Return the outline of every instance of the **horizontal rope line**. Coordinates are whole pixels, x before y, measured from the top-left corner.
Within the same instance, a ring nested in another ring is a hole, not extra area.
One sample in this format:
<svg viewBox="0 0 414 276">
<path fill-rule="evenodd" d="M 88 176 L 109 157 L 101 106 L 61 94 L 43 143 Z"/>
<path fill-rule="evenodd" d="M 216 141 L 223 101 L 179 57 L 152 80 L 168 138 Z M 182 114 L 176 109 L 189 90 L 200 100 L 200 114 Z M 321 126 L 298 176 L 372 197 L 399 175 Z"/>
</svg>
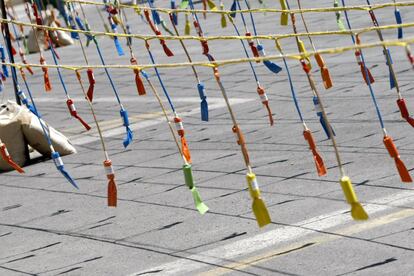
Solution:
<svg viewBox="0 0 414 276">
<path fill-rule="evenodd" d="M 361 34 L 373 31 L 382 30 L 404 28 L 414 27 L 414 22 L 399 24 L 386 25 L 377 27 L 371 27 L 355 29 L 351 31 L 325 31 L 305 33 L 298 33 L 267 35 L 236 36 L 205 36 L 201 37 L 197 36 L 189 36 L 149 35 L 132 34 L 91 31 L 83 31 L 78 29 L 74 30 L 69 28 L 45 26 L 47 25 L 41 25 L 8 19 L 4 19 L 0 18 L 0 22 L 14 24 L 20 26 L 32 27 L 45 30 L 52 31 L 77 32 L 77 33 L 86 34 L 94 36 L 104 36 L 140 39 L 146 41 L 158 39 L 173 40 L 195 40 L 199 41 L 228 40 L 244 40 L 253 39 L 270 40 L 290 38 L 299 37 L 316 36 L 339 35 Z"/>
<path fill-rule="evenodd" d="M 89 68 L 101 69 L 105 68 L 122 69 L 136 69 L 141 70 L 149 68 L 171 68 L 195 66 L 215 68 L 226 65 L 243 63 L 255 61 L 272 60 L 279 60 L 285 58 L 297 60 L 313 56 L 317 54 L 336 54 L 359 49 L 373 48 L 387 46 L 409 47 L 409 44 L 414 43 L 414 38 L 399 40 L 391 40 L 380 42 L 363 44 L 356 46 L 357 45 L 325 49 L 316 51 L 312 51 L 305 53 L 299 53 L 280 55 L 270 55 L 265 57 L 255 58 L 228 59 L 226 60 L 217 60 L 213 62 L 191 62 L 164 64 L 156 64 L 134 65 L 127 64 L 123 65 L 50 65 L 14 63 L 14 64 L 5 62 L 0 64 L 4 64 L 8 66 L 12 66 L 18 68 L 33 67 L 61 68 L 75 71 L 78 70 L 85 70 Z"/>
<path fill-rule="evenodd" d="M 296 13 L 327 12 L 348 11 L 350 10 L 365 11 L 381 9 L 389 7 L 397 7 L 414 6 L 414 1 L 410 1 L 406 2 L 401 2 L 393 3 L 393 2 L 381 4 L 374 4 L 370 6 L 368 5 L 360 5 L 341 7 L 312 8 L 302 9 L 294 9 L 288 10 L 269 8 L 259 8 L 238 10 L 234 11 L 228 10 L 203 10 L 197 9 L 191 10 L 191 12 L 200 13 L 224 14 L 245 13 L 253 12 L 254 13 Z M 141 5 L 137 5 L 119 4 L 117 7 L 134 9 L 138 12 L 145 9 L 150 10 L 155 10 L 164 13 L 169 13 L 173 12 L 182 13 L 187 13 L 190 11 L 186 9 L 157 8 L 153 8 L 147 7 Z M 65 0 L 65 2 L 70 3 L 70 2 L 91 5 L 104 6 L 106 4 L 98 2 L 82 0 Z"/>
</svg>

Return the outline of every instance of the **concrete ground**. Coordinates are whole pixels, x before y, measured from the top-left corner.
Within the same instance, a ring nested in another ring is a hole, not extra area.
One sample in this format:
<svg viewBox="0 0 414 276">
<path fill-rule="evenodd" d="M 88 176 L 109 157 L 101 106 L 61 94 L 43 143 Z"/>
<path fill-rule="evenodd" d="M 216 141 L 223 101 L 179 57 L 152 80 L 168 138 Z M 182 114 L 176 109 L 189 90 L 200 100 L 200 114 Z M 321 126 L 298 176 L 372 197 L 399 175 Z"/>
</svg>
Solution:
<svg viewBox="0 0 414 276">
<path fill-rule="evenodd" d="M 185 186 L 181 168 L 182 164 L 156 101 L 149 91 L 146 97 L 138 97 L 131 70 L 110 70 L 124 105 L 128 109 L 135 136 L 133 144 L 125 150 L 122 145 L 123 131 L 114 97 L 103 70 L 94 70 L 97 80 L 94 107 L 105 132 L 105 137 L 116 172 L 119 201 L 118 208 L 107 208 L 106 203 L 106 179 L 102 165 L 104 159 L 92 118 L 73 71 L 64 70 L 64 79 L 80 113 L 94 128 L 88 133 L 67 113 L 64 94 L 55 70 L 50 69 L 53 88 L 51 93 L 44 92 L 41 69 L 28 78 L 39 109 L 45 120 L 70 137 L 78 150 L 78 154 L 64 157 L 65 165 L 81 188 L 77 191 L 60 176 L 50 159 L 27 166 L 24 176 L 13 172 L 0 174 L 0 275 L 326 275 L 412 275 L 414 251 L 414 193 L 412 184 L 401 183 L 394 164 L 382 143 L 382 133 L 367 87 L 363 82 L 353 52 L 324 56 L 333 78 L 334 87 L 329 90 L 323 88 L 315 61 L 313 71 L 333 126 L 346 171 L 352 180 L 359 198 L 370 215 L 370 220 L 363 222 L 352 221 L 338 181 L 339 174 L 332 146 L 320 126 L 313 108 L 311 91 L 298 61 L 288 61 L 302 110 L 328 168 L 327 176 L 317 177 L 310 151 L 302 136 L 302 127 L 294 107 L 285 70 L 277 75 L 272 74 L 261 64 L 255 64 L 262 85 L 267 89 L 276 124 L 269 128 L 266 112 L 259 101 L 253 76 L 247 63 L 220 68 L 222 78 L 247 141 L 252 163 L 272 218 L 272 224 L 260 230 L 252 214 L 242 157 L 231 130 L 232 123 L 210 68 L 199 68 L 201 79 L 205 84 L 211 110 L 209 123 L 200 121 L 198 91 L 190 68 L 159 69 L 178 111 L 183 117 L 193 158 L 194 177 L 201 194 L 210 211 L 202 216 L 194 208 L 190 191 Z M 409 170 L 414 167 L 413 128 L 402 120 L 396 105 L 396 92 L 389 89 L 388 72 L 381 49 L 376 48 L 364 51 L 367 62 L 376 80 L 373 86 L 388 132 L 393 138 Z M 397 77 L 410 110 L 414 110 L 413 72 L 402 47 L 391 49 Z M 215 41 L 210 43 L 211 52 L 217 59 L 240 58 L 245 57 L 239 41 Z M 292 32 L 291 25 L 280 27 L 278 14 L 255 14 L 258 32 L 262 34 Z M 310 13 L 305 15 L 311 31 L 336 30 L 335 14 Z M 185 62 L 185 56 L 177 40 L 167 42 L 175 54 L 173 58 L 166 58 L 157 40 L 151 43 L 157 62 Z M 313 39 L 318 49 L 352 45 L 350 36 L 321 36 Z M 78 44 L 58 50 L 61 64 L 85 64 Z M 219 15 L 210 15 L 202 23 L 206 35 L 235 34 L 231 26 L 221 30 Z M 129 56 L 118 57 L 111 39 L 99 38 L 108 64 L 129 64 Z M 367 11 L 354 11 L 349 14 L 354 28 L 372 26 Z M 128 11 L 132 32 L 149 34 L 149 28 L 139 17 Z M 394 24 L 393 7 L 375 10 L 380 24 Z M 95 7 L 87 7 L 86 11 L 92 30 L 104 30 Z M 146 64 L 150 62 L 142 41 L 134 39 L 133 47 L 140 63 Z M 194 60 L 204 61 L 199 42 L 185 42 Z M 304 7 L 327 7 L 332 5 L 332 0 L 303 1 Z M 87 50 L 90 64 L 100 64 L 95 49 L 92 44 Z M 281 43 L 287 53 L 297 52 L 293 39 L 286 39 Z M 414 17 L 413 7 L 401 7 L 405 23 Z M 375 32 L 362 35 L 362 42 L 378 42 Z M 273 42 L 262 40 L 268 54 L 277 54 Z M 5 99 L 13 99 L 11 81 L 7 80 Z M 386 39 L 396 39 L 397 30 L 388 30 L 384 32 Z M 37 53 L 27 56 L 30 62 L 37 63 L 39 58 Z M 267 1 L 268 7 L 279 7 L 278 1 Z M 299 31 L 305 30 L 299 17 L 297 21 Z M 184 15 L 179 15 L 181 31 L 184 24 Z M 413 31 L 405 29 L 405 37 L 412 37 Z M 148 71 L 159 89 L 153 70 Z M 236 23 L 242 31 L 241 19 L 237 15 Z M 49 64 L 54 63 L 48 51 L 46 58 Z M 362 1 L 347 1 L 350 6 Z M 310 50 L 308 39 L 303 38 Z"/>
</svg>

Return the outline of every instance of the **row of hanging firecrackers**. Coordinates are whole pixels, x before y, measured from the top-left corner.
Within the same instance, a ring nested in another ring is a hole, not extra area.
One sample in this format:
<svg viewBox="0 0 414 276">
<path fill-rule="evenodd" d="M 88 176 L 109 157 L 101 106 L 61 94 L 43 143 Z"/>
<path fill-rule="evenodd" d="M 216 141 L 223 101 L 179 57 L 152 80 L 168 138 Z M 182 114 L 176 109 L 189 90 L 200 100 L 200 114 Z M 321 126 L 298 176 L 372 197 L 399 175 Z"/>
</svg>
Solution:
<svg viewBox="0 0 414 276">
<path fill-rule="evenodd" d="M 162 79 L 157 67 L 153 67 L 164 94 L 170 106 L 174 117 L 171 122 L 169 118 L 166 110 L 157 91 L 151 81 L 148 75 L 144 73 L 144 76 L 150 86 L 153 93 L 156 98 L 168 123 L 178 150 L 184 161 L 183 170 L 186 185 L 191 191 L 196 209 L 197 209 L 201 215 L 208 211 L 208 207 L 203 202 L 194 182 L 192 173 L 191 156 L 187 141 L 185 137 L 185 132 L 182 118 L 178 116 L 176 109 Z M 157 17 L 159 17 L 158 13 L 152 13 L 152 20 L 147 9 L 144 10 L 145 17 L 151 28 L 153 31 L 155 26 L 154 23 Z M 144 42 L 152 64 L 156 64 L 154 56 L 151 51 L 148 41 Z M 172 123 L 175 124 L 177 134 L 180 138 L 181 148 L 180 146 L 175 133 L 171 125 Z M 151 9 L 155 7 L 153 5 L 149 0 L 148 3 Z M 175 29 L 174 23 L 173 25 Z"/>
<path fill-rule="evenodd" d="M 298 114 L 304 128 L 303 134 L 305 139 L 308 143 L 310 149 L 313 156 L 317 172 L 319 176 L 324 176 L 327 172 L 324 162 L 318 150 L 314 139 L 311 131 L 306 124 L 304 119 L 300 108 L 295 90 L 293 86 L 293 81 L 291 77 L 289 68 L 285 58 L 283 58 L 284 65 L 286 70 L 293 100 Z M 279 72 L 283 69 L 276 64 L 270 61 L 264 60 L 264 63 L 268 69 L 275 73 Z M 245 0 L 245 3 L 249 11 L 250 16 L 255 36 L 258 36 L 257 31 L 254 20 L 253 13 L 249 10 L 251 10 L 250 4 L 248 0 Z M 265 55 L 263 47 L 257 39 L 257 47 L 260 53 L 260 56 L 264 57 Z M 284 54 L 280 44 L 277 39 L 275 40 L 277 48 L 282 55 Z"/>
<path fill-rule="evenodd" d="M 87 130 L 91 129 L 89 125 L 80 117 L 77 111 L 73 100 L 70 96 L 64 81 L 60 68 L 57 67 L 57 72 L 62 86 L 67 99 L 66 103 L 71 116 L 78 120 L 85 128 Z M 45 35 L 46 43 L 50 48 L 55 65 L 59 65 L 57 59 L 59 58 L 47 31 L 44 31 Z M 34 16 L 38 25 L 43 25 L 44 20 L 43 20 L 41 12 L 39 12 L 39 8 L 36 3 L 32 1 L 33 16 Z M 48 71 L 43 68 L 45 76 L 45 88 L 48 88 L 46 83 L 48 82 Z M 32 20 L 32 16 L 30 12 L 30 8 L 27 3 L 26 10 L 30 21 Z M 35 34 L 36 42 L 38 43 L 39 49 L 41 48 L 38 39 L 36 30 L 33 28 Z M 44 59 L 41 51 L 41 60 Z M 48 91 L 48 89 L 45 90 Z"/>
<path fill-rule="evenodd" d="M 95 83 L 95 79 L 91 67 L 87 71 L 87 77 L 89 82 L 89 86 L 86 91 L 80 72 L 76 71 L 76 76 L 80 86 L 81 90 L 84 95 L 89 107 L 94 120 L 101 144 L 105 159 L 103 163 L 104 168 L 106 176 L 108 180 L 107 191 L 107 205 L 110 207 L 117 207 L 117 186 L 115 180 L 115 172 L 113 168 L 112 162 L 109 156 L 105 142 L 103 138 L 102 131 L 99 123 L 98 122 L 95 110 L 92 104 L 94 87 Z M 84 25 L 79 16 L 75 11 L 72 3 L 68 4 L 68 10 L 70 14 L 76 21 L 81 23 L 80 25 L 84 26 Z M 78 38 L 84 59 L 86 64 L 89 65 L 89 61 L 86 54 L 81 36 L 78 37 Z M 88 34 L 85 34 L 86 38 L 89 40 Z"/>
<path fill-rule="evenodd" d="M 364 209 L 358 200 L 352 184 L 350 178 L 346 176 L 339 152 L 334 134 L 329 121 L 322 101 L 311 72 L 310 63 L 305 57 L 302 57 L 300 61 L 301 65 L 307 76 L 311 89 L 316 97 L 317 97 L 323 121 L 324 121 L 331 141 L 334 149 L 337 161 L 340 174 L 340 183 L 345 197 L 347 201 L 351 206 L 351 213 L 352 217 L 356 220 L 364 220 L 368 219 L 368 216 Z M 296 36 L 296 41 L 298 45 L 299 50 L 304 54 L 304 49 L 303 42 Z M 294 33 L 297 33 L 295 23 L 295 14 L 290 12 L 290 15 L 293 27 Z M 286 10 L 290 10 L 289 4 L 287 0 L 281 0 L 282 8 Z M 282 14 L 282 20 L 281 20 L 284 25 L 287 25 L 286 16 L 285 14 Z"/>
<path fill-rule="evenodd" d="M 388 134 L 385 127 L 382 117 L 371 82 L 369 81 L 367 83 L 372 100 L 374 104 L 381 127 L 384 135 L 383 142 L 386 148 L 390 155 L 394 160 L 402 182 L 412 182 L 412 179 L 405 165 L 401 159 L 397 149 L 392 139 Z M 369 74 L 367 68 L 362 50 L 358 48 L 358 54 L 359 60 L 358 62 L 362 63 L 362 68 L 365 68 L 365 80 L 369 80 Z M 351 33 L 351 38 L 353 42 L 357 47 L 360 43 L 358 35 L 355 37 Z M 352 31 L 351 24 L 348 15 L 346 11 L 344 11 L 347 24 L 349 30 Z M 342 30 L 343 23 L 337 24 Z M 346 1 L 342 0 L 343 7 L 345 7 L 345 2 Z M 335 5 L 338 6 L 337 0 L 335 0 Z M 342 22 L 339 15 L 336 17 Z"/>
<path fill-rule="evenodd" d="M 229 101 L 226 91 L 224 87 L 217 67 L 214 67 L 213 70 L 215 78 L 218 84 L 232 120 L 233 124 L 232 130 L 236 137 L 237 143 L 240 145 L 243 157 L 247 170 L 247 179 L 249 192 L 253 201 L 252 205 L 253 213 L 260 228 L 272 222 L 266 206 L 262 198 L 259 186 L 255 174 L 253 173 L 244 136 L 237 122 L 236 118 Z M 197 32 L 197 33 L 201 39 L 202 52 L 213 65 L 215 60 L 209 52 L 208 41 L 203 39 L 203 33 L 201 25 L 197 15 L 194 11 L 193 0 L 188 0 L 188 2 Z"/>
<path fill-rule="evenodd" d="M 400 89 L 399 83 L 396 76 L 396 73 L 393 66 L 393 62 L 389 48 L 383 44 L 383 54 L 385 58 L 386 63 L 389 69 L 389 73 L 390 87 L 391 89 L 395 88 L 397 93 L 397 104 L 401 113 L 403 119 L 404 119 L 414 128 L 414 118 L 410 117 L 405 101 L 402 96 Z M 379 27 L 379 24 L 375 15 L 374 11 L 370 8 L 369 13 L 372 22 L 374 27 Z M 376 32 L 381 42 L 384 42 L 384 38 L 381 30 L 377 28 Z M 369 0 L 366 0 L 367 4 L 371 7 L 371 4 Z M 345 1 L 342 1 L 343 5 L 345 5 Z M 357 38 L 357 42 L 359 42 L 358 37 Z"/>
<path fill-rule="evenodd" d="M 19 84 L 15 68 L 11 68 L 12 77 L 16 85 L 17 94 L 21 101 L 37 118 L 42 128 L 43 134 L 49 146 L 51 154 L 51 157 L 57 169 L 65 178 L 71 185 L 78 189 L 76 182 L 66 170 L 62 159 L 59 153 L 54 148 L 50 139 L 48 127 L 41 118 L 41 115 L 38 111 L 35 104 L 34 99 L 29 86 L 26 79 L 24 71 L 20 69 L 20 72 L 30 98 L 30 103 L 25 94 L 22 90 Z M 7 151 L 3 143 L 0 147 L 0 152 L 3 159 L 7 162 L 16 170 L 20 172 L 24 172 L 20 167 L 15 165 Z M 9 61 L 11 60 L 12 50 L 8 48 Z M 5 28 L 8 28 L 8 24 L 4 23 Z M 4 40 L 4 35 L 2 32 L 3 38 Z"/>
<path fill-rule="evenodd" d="M 104 70 L 106 75 L 108 79 L 118 104 L 120 108 L 120 116 L 126 131 L 126 133 L 123 144 L 126 149 L 131 142 L 132 142 L 133 138 L 133 133 L 130 127 L 129 117 L 128 116 L 128 111 L 124 107 L 122 103 L 117 89 L 108 69 L 105 66 Z M 89 26 L 88 28 L 86 16 L 81 3 L 79 3 L 82 13 L 83 20 L 77 15 L 78 20 L 76 20 L 79 29 L 86 31 L 90 31 Z M 106 65 L 104 57 L 98 42 L 95 36 L 89 35 L 87 33 L 86 37 L 90 40 L 94 42 L 96 49 L 102 65 L 104 66 Z M 90 89 L 95 84 L 95 80 L 93 76 L 93 71 L 87 71 L 91 73 L 87 75 L 90 82 Z M 122 48 L 118 42 L 119 47 L 116 47 L 118 54 L 123 54 Z M 116 31 L 116 25 L 111 27 L 117 32 Z M 107 19 L 113 22 L 113 18 Z M 93 98 L 89 96 L 90 100 Z"/>
<path fill-rule="evenodd" d="M 264 89 L 261 85 L 257 74 L 252 62 L 249 60 L 249 64 L 256 82 L 257 87 L 256 89 L 259 96 L 264 107 L 267 109 L 270 125 L 273 127 L 274 121 L 271 109 L 269 104 L 269 100 L 267 95 Z M 258 50 L 253 40 L 254 39 L 248 39 L 248 42 L 253 54 L 253 56 L 257 58 L 260 57 Z M 245 30 L 245 34 L 248 38 L 251 34 L 248 29 L 243 13 L 240 13 Z M 234 24 L 233 16 L 229 15 L 228 18 L 230 22 L 234 28 L 237 35 L 240 36 L 240 33 L 235 23 Z M 245 54 L 247 58 L 250 58 L 246 47 L 243 40 L 240 40 Z M 233 1 L 237 3 L 236 8 L 241 9 L 240 3 L 237 1 Z M 234 17 L 237 14 L 233 13 Z"/>
</svg>

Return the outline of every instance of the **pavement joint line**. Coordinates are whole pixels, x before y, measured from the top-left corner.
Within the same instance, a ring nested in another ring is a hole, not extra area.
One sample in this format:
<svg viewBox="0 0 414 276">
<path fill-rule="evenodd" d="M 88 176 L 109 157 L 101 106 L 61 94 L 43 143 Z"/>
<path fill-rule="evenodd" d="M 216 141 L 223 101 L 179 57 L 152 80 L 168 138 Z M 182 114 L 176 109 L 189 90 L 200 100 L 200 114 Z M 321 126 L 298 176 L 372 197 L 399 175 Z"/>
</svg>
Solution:
<svg viewBox="0 0 414 276">
<path fill-rule="evenodd" d="M 199 253 L 193 254 L 183 259 L 178 260 L 130 274 L 131 276 L 139 274 L 149 270 L 162 270 L 162 275 L 180 275 L 202 269 L 206 263 L 220 263 L 224 260 L 230 260 L 262 250 L 281 243 L 286 242 L 305 237 L 310 234 L 322 231 L 348 223 L 352 221 L 347 209 L 343 209 L 322 215 L 286 226 L 272 230 L 267 231 L 248 238 L 243 239 Z M 366 211 L 371 215 L 394 208 L 386 205 L 376 205 L 378 204 L 398 201 L 399 205 L 414 201 L 413 191 L 406 191 L 377 199 L 372 203 L 365 204 Z M 354 222 L 353 227 L 362 227 Z"/>
<path fill-rule="evenodd" d="M 268 252 L 222 266 L 222 267 L 198 274 L 201 276 L 217 276 L 226 274 L 234 270 L 242 270 L 249 267 L 261 268 L 255 265 L 263 262 L 268 261 L 287 254 L 297 252 L 297 249 L 303 249 L 319 245 L 342 238 L 355 238 L 350 235 L 355 234 L 378 227 L 383 225 L 392 223 L 409 217 L 414 216 L 414 209 L 407 209 L 391 213 L 371 220 L 365 223 L 350 226 L 314 237 L 304 241 L 296 242 L 287 246 L 281 247 Z"/>
</svg>

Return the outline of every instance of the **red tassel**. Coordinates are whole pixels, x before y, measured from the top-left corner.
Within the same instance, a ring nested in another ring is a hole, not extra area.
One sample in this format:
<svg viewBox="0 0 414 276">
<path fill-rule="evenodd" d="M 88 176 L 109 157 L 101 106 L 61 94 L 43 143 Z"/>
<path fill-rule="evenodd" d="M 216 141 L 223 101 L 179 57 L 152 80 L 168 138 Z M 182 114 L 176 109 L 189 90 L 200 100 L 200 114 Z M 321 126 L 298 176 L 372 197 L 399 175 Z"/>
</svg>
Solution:
<svg viewBox="0 0 414 276">
<path fill-rule="evenodd" d="M 52 85 L 51 85 L 48 73 L 48 68 L 44 67 L 42 69 L 44 73 L 44 85 L 46 92 L 48 92 L 52 90 Z"/>
<path fill-rule="evenodd" d="M 384 136 L 383 142 L 391 157 L 394 158 L 397 169 L 401 178 L 402 182 L 412 182 L 412 179 L 405 165 L 401 159 L 398 151 L 391 137 L 389 136 Z"/>
<path fill-rule="evenodd" d="M 141 72 L 137 69 L 134 69 L 135 77 L 135 81 L 137 88 L 138 93 L 141 97 L 141 95 L 146 95 L 146 92 L 145 87 L 141 78 L 139 74 Z M 137 65 L 137 60 L 133 56 L 130 60 L 131 64 L 133 65 Z"/>
<path fill-rule="evenodd" d="M 165 40 L 160 40 L 160 42 L 166 55 L 169 57 L 174 56 L 173 52 L 170 50 L 166 44 Z"/>
<path fill-rule="evenodd" d="M 303 133 L 305 139 L 308 143 L 313 155 L 317 171 L 319 176 L 321 176 L 326 175 L 327 171 L 322 158 L 318 152 L 316 146 L 314 139 L 310 130 L 305 130 Z"/>
<path fill-rule="evenodd" d="M 255 45 L 255 44 L 251 38 L 248 38 L 248 43 L 252 51 L 253 55 L 255 58 L 259 58 L 260 56 L 256 46 Z M 248 37 L 252 36 L 251 35 L 250 31 L 249 33 L 248 31 L 245 35 Z M 260 61 L 257 61 L 257 63 L 260 63 Z"/>
<path fill-rule="evenodd" d="M 260 86 L 257 87 L 257 92 L 259 95 L 261 99 L 262 103 L 266 108 L 268 112 L 269 120 L 271 126 L 275 125 L 274 124 L 274 122 L 271 109 L 270 108 L 268 98 L 266 94 L 264 89 Z"/>
<path fill-rule="evenodd" d="M 250 45 L 252 52 L 254 56 L 254 57 L 258 58 L 260 57 L 257 47 L 253 44 L 254 45 Z M 260 61 L 255 61 L 258 63 L 260 63 Z"/>
<path fill-rule="evenodd" d="M 328 69 L 322 57 L 318 52 L 316 55 L 315 53 L 315 58 L 319 67 L 320 67 L 322 79 L 326 90 L 332 87 L 333 86 L 331 77 Z"/>
<path fill-rule="evenodd" d="M 24 173 L 24 170 L 17 164 L 13 161 L 9 153 L 8 152 L 6 147 L 4 143 L 1 143 L 0 146 L 0 153 L 2 157 L 2 159 L 6 162 L 15 170 L 20 173 Z"/>
<path fill-rule="evenodd" d="M 72 116 L 80 121 L 80 122 L 85 128 L 85 129 L 89 131 L 91 128 L 78 114 L 76 108 L 72 99 L 68 99 L 67 101 L 67 105 L 71 115 Z"/>
<path fill-rule="evenodd" d="M 115 176 L 111 160 L 105 160 L 104 162 L 105 172 L 106 170 L 107 179 L 109 180 L 108 184 L 107 195 L 107 202 L 109 207 L 116 207 L 117 205 L 117 186 L 115 182 Z"/>
<path fill-rule="evenodd" d="M 395 161 L 396 166 L 400 176 L 402 182 L 406 182 L 408 183 L 412 182 L 412 179 L 409 173 L 409 172 L 406 167 L 402 160 L 400 158 L 396 158 Z"/>
<path fill-rule="evenodd" d="M 269 105 L 269 102 L 268 101 L 265 103 L 264 104 L 268 112 L 269 121 L 271 126 L 275 125 L 274 124 L 274 121 L 271 109 Z"/>
<path fill-rule="evenodd" d="M 152 21 L 149 14 L 149 10 L 145 9 L 144 12 L 145 17 L 150 26 L 150 27 L 153 31 L 155 33 L 158 35 L 162 34 L 161 33 L 157 34 L 157 29 L 153 22 Z"/>
<path fill-rule="evenodd" d="M 321 70 L 322 79 L 326 90 L 332 87 L 333 85 L 331 77 L 329 71 L 327 67 L 322 67 Z"/>
<path fill-rule="evenodd" d="M 89 87 L 87 92 L 87 96 L 90 102 L 94 101 L 93 100 L 94 88 L 94 86 L 96 82 L 94 77 L 93 70 L 91 69 L 87 69 L 87 74 L 89 83 Z"/>
<path fill-rule="evenodd" d="M 414 118 L 410 117 L 407 106 L 406 105 L 405 100 L 401 98 L 402 99 L 398 99 L 397 102 L 398 105 L 401 113 L 402 118 L 404 118 L 413 128 L 414 126 Z"/>
<path fill-rule="evenodd" d="M 192 163 L 190 151 L 186 140 L 185 136 L 183 136 L 181 137 L 181 141 L 182 151 L 184 156 L 187 162 L 191 164 Z"/>
<path fill-rule="evenodd" d="M 11 51 L 13 56 L 15 56 L 17 53 L 16 49 L 12 46 L 11 47 Z"/>
<path fill-rule="evenodd" d="M 315 151 L 315 153 L 313 154 L 316 167 L 318 175 L 318 176 L 322 176 L 327 174 L 327 171 L 322 158 L 319 153 Z"/>
<path fill-rule="evenodd" d="M 46 67 L 42 67 L 42 71 L 44 72 L 44 85 L 46 92 L 48 92 L 52 90 L 52 86 L 49 77 L 48 72 L 48 68 Z M 40 59 L 40 64 L 42 65 L 46 65 L 45 60 L 43 56 L 41 56 Z"/>
<path fill-rule="evenodd" d="M 370 83 L 371 83 L 371 84 L 375 82 L 375 81 L 369 69 L 367 68 L 362 64 L 360 64 L 361 73 L 362 73 L 364 80 L 365 81 L 367 85 Z M 366 75 L 366 71 L 368 74 L 369 79 L 369 83 L 368 83 L 367 77 Z"/>
<path fill-rule="evenodd" d="M 146 90 L 143 82 L 142 79 L 139 74 L 139 70 L 134 70 L 135 72 L 135 80 L 138 92 L 139 96 L 146 95 Z"/>
<path fill-rule="evenodd" d="M 209 48 L 207 40 L 202 40 L 200 41 L 202 46 L 204 56 L 205 54 L 206 56 L 209 52 Z"/>
<path fill-rule="evenodd" d="M 160 36 L 161 34 L 161 33 L 157 28 L 152 21 L 150 17 L 149 12 L 146 8 L 144 11 L 144 13 L 145 17 L 150 26 L 150 27 L 157 36 Z M 159 39 L 160 42 L 166 55 L 169 57 L 174 56 L 173 52 L 168 48 L 164 39 Z"/>
<path fill-rule="evenodd" d="M 108 186 L 108 206 L 111 207 L 117 207 L 117 189 L 116 184 L 114 179 L 114 175 L 110 176 L 108 176 L 108 181 L 109 179 Z"/>
<path fill-rule="evenodd" d="M 34 75 L 34 72 L 30 66 L 26 66 L 26 70 L 32 75 Z M 26 60 L 23 58 L 22 60 L 24 64 L 28 64 Z"/>
</svg>

